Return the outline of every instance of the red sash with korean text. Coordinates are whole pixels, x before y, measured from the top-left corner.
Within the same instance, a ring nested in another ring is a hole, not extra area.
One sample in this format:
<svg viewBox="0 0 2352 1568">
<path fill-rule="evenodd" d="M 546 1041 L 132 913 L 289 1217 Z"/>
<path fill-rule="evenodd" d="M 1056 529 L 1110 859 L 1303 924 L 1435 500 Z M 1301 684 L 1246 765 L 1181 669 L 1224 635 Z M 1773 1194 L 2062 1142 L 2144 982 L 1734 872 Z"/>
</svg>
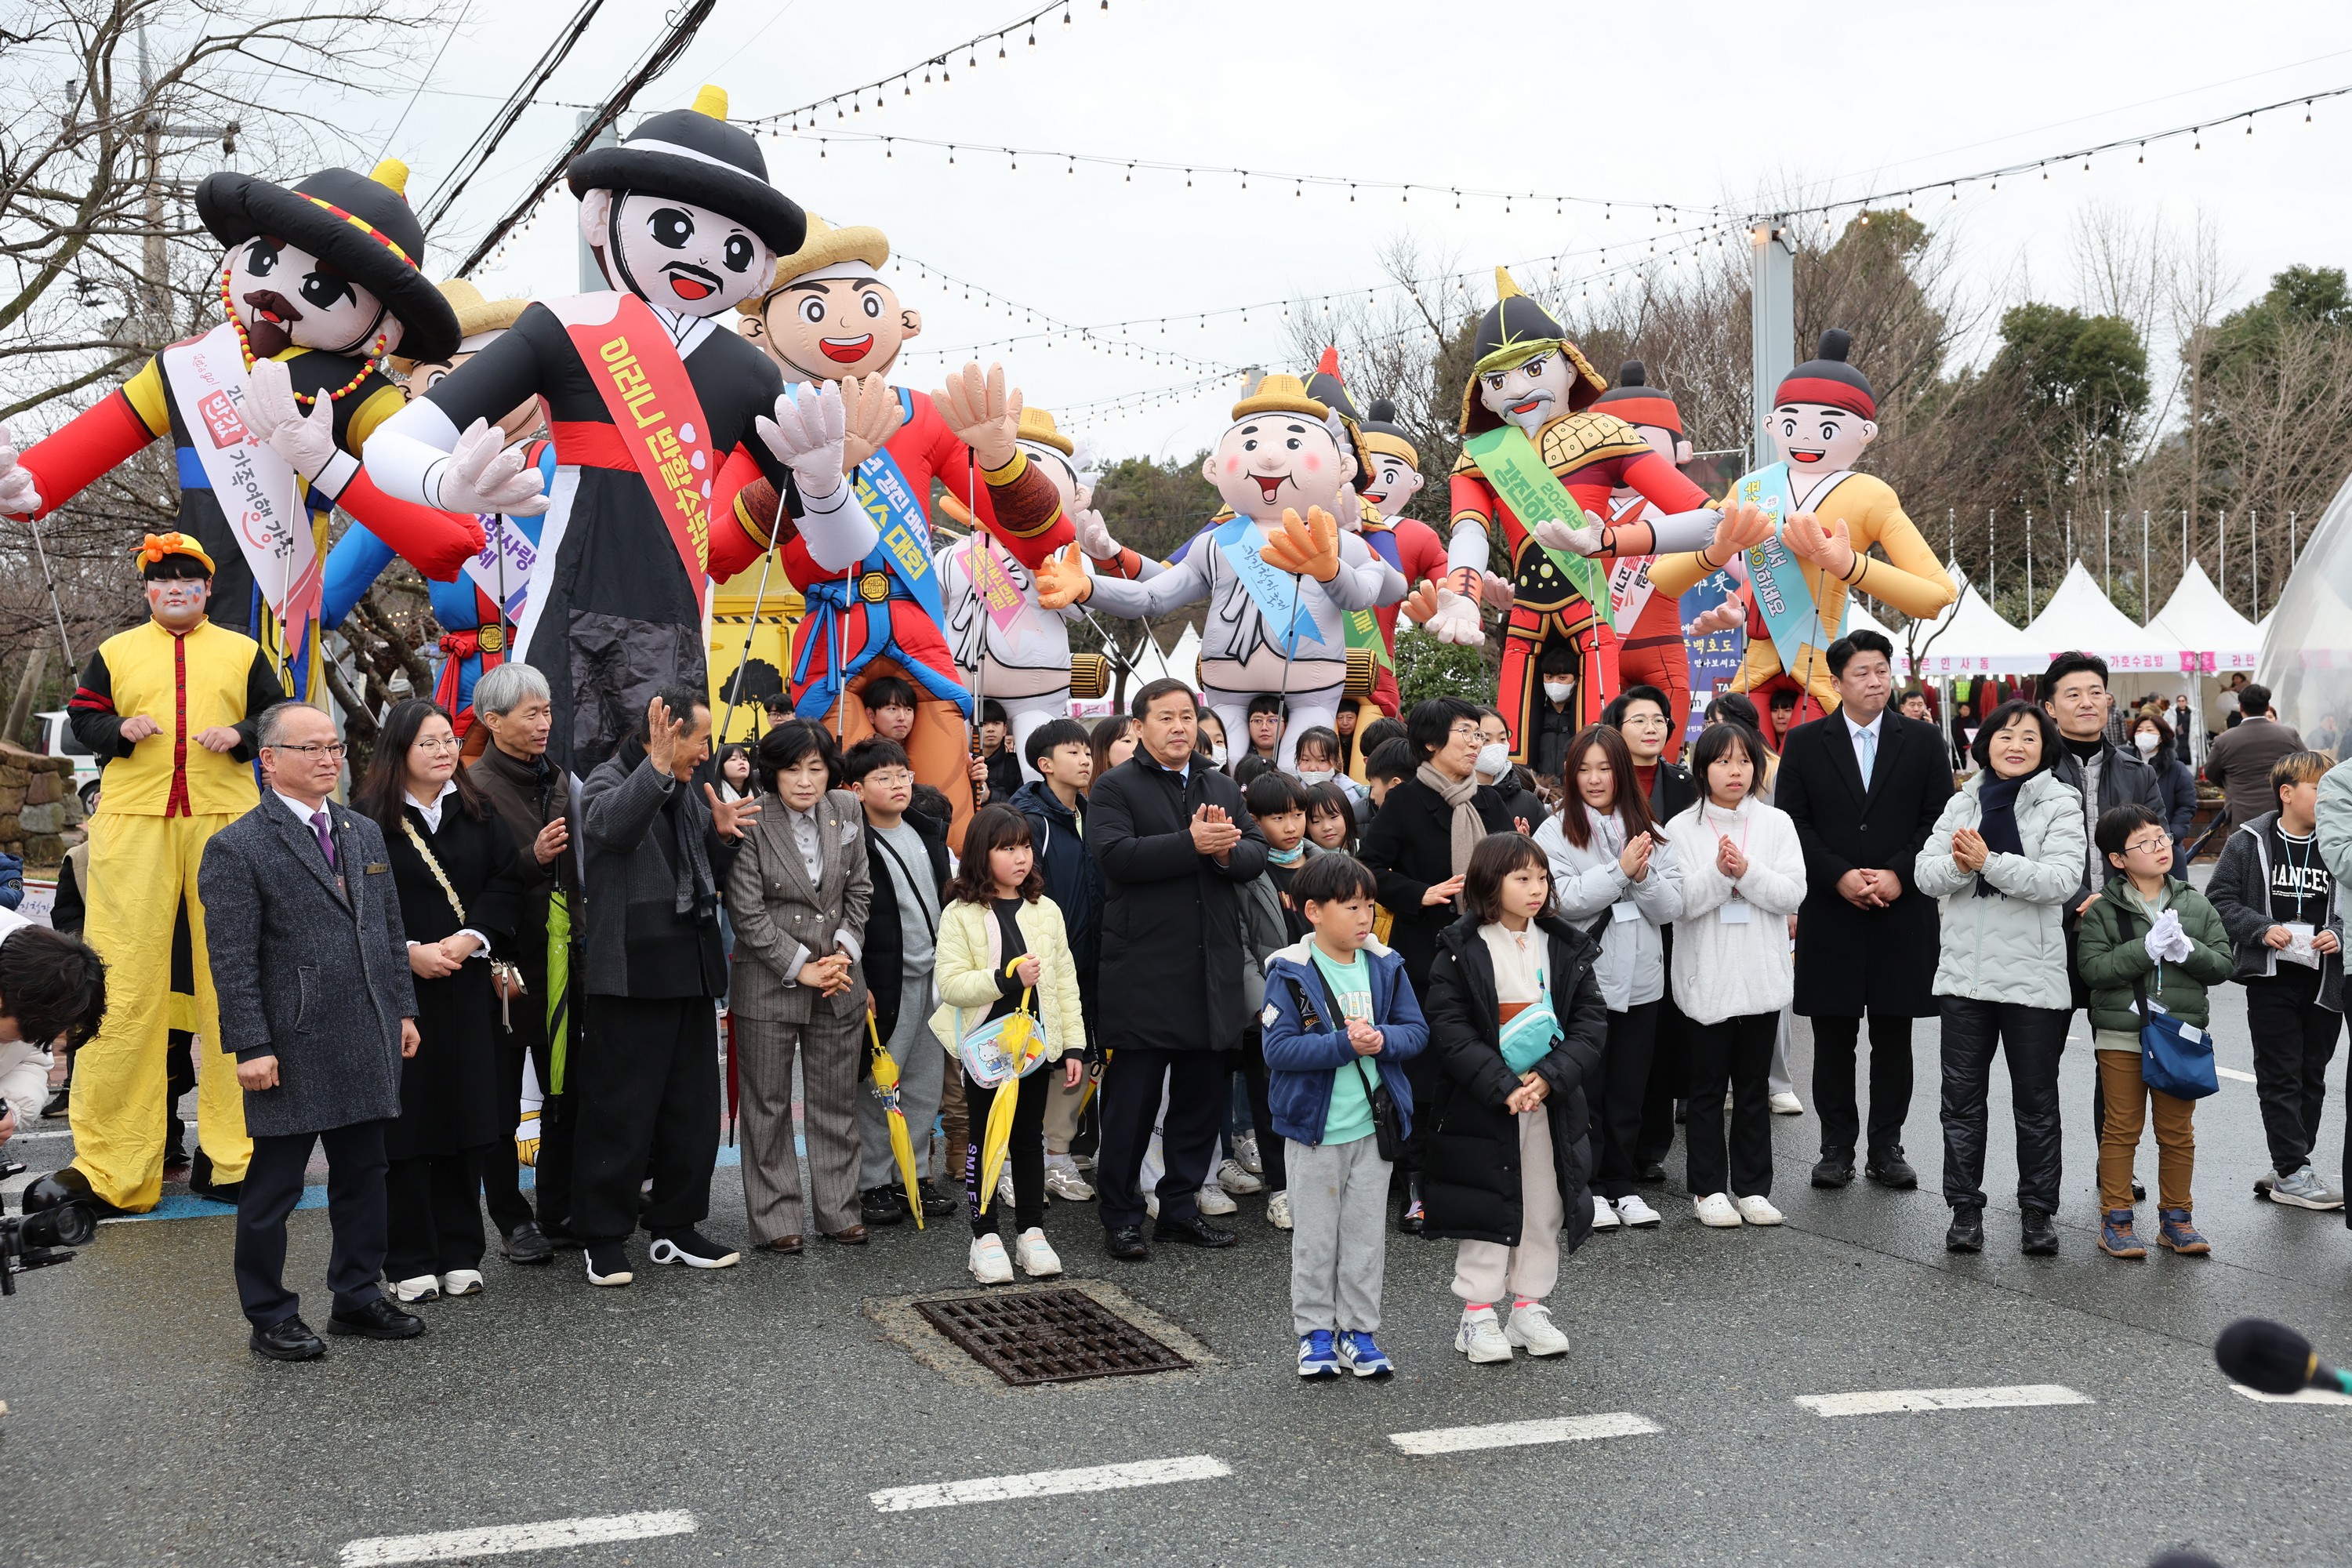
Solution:
<svg viewBox="0 0 2352 1568">
<path fill-rule="evenodd" d="M 647 305 L 635 294 L 610 290 L 545 302 L 565 327 L 610 415 L 622 444 L 655 500 L 691 583 L 698 595 L 707 579 L 709 542 L 709 509 L 716 467 L 708 424 L 681 357 L 667 330 Z"/>
</svg>

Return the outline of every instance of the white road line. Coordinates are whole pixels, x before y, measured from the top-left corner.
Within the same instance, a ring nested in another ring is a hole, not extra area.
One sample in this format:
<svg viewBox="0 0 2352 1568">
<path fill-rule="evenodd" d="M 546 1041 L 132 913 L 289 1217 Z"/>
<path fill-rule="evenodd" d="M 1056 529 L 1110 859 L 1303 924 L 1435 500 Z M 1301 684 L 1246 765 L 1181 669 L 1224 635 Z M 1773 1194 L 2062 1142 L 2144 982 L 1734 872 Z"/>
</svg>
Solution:
<svg viewBox="0 0 2352 1568">
<path fill-rule="evenodd" d="M 2230 1386 L 2238 1394 L 2251 1400 L 2264 1403 L 2286 1403 L 2336 1405 L 2352 1405 L 2352 1395 L 2338 1391 L 2307 1387 L 2285 1395 L 2264 1393 L 2233 1382 Z"/>
<path fill-rule="evenodd" d="M 1872 1391 L 1797 1396 L 1794 1403 L 1826 1418 L 1901 1412 L 1979 1409 L 2094 1404 L 2090 1396 L 2061 1384 L 2032 1384 L 1934 1389 Z"/>
<path fill-rule="evenodd" d="M 352 1541 L 341 1549 L 341 1568 L 379 1568 L 383 1565 L 446 1561 L 690 1533 L 698 1529 L 694 1515 L 685 1510 L 546 1521 L 530 1523 Z"/>
<path fill-rule="evenodd" d="M 1391 1434 L 1390 1442 L 1408 1455 L 1427 1456 L 1512 1447 L 1550 1444 L 1654 1434 L 1662 1430 L 1654 1422 L 1631 1412 L 1433 1429 Z"/>
<path fill-rule="evenodd" d="M 1199 1455 L 1172 1458 L 1019 1474 L 882 1489 L 868 1494 L 877 1511 L 889 1512 L 1046 1496 L 1093 1492 L 1223 1478 L 1233 1474 L 1228 1465 L 1213 1456 Z"/>
<path fill-rule="evenodd" d="M 2250 1083 L 2259 1081 L 2253 1073 L 2217 1066 L 2215 1069 L 2219 1077 L 2225 1079 Z"/>
</svg>

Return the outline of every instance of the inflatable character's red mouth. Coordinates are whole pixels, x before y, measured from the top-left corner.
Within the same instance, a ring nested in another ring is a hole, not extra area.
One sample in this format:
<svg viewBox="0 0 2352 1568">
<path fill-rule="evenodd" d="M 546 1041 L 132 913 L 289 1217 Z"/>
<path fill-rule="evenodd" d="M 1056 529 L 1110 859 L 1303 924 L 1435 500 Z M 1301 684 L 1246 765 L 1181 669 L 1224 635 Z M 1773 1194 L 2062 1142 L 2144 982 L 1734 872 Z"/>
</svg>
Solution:
<svg viewBox="0 0 2352 1568">
<path fill-rule="evenodd" d="M 1544 405 L 1545 399 L 1531 399 L 1511 405 L 1510 412 L 1514 415 L 1522 416 L 1533 413 Z"/>
<path fill-rule="evenodd" d="M 828 359 L 839 363 L 852 363 L 866 356 L 870 352 L 875 341 L 873 334 L 866 334 L 856 338 L 843 339 L 820 339 L 820 348 Z"/>
<path fill-rule="evenodd" d="M 1281 487 L 1288 479 L 1287 475 L 1270 477 L 1255 474 L 1254 479 L 1260 485 L 1264 502 L 1270 505 L 1275 501 Z"/>
<path fill-rule="evenodd" d="M 1789 452 L 1789 458 L 1791 462 L 1802 464 L 1817 463 L 1824 458 L 1825 452 L 1822 450 L 1792 449 Z"/>
<path fill-rule="evenodd" d="M 672 276 L 671 284 L 674 290 L 681 299 L 698 301 L 712 295 L 716 290 L 699 279 L 682 276 Z"/>
</svg>

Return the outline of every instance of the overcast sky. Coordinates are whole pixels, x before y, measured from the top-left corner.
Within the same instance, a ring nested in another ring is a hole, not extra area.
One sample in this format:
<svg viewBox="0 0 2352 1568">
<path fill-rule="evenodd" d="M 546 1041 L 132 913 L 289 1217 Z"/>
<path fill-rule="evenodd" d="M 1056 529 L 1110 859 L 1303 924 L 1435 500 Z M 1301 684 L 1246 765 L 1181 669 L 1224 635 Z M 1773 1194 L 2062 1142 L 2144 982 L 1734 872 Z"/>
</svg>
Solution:
<svg viewBox="0 0 2352 1568">
<path fill-rule="evenodd" d="M 1750 211 L 1768 191 L 1844 198 L 1917 183 L 1919 216 L 1955 239 L 1966 285 L 1981 297 L 2078 300 L 2067 232 L 2086 203 L 2115 204 L 2143 222 L 2212 220 L 2244 296 L 2290 261 L 2344 265 L 2352 222 L 2338 196 L 2352 141 L 2352 97 L 2208 132 L 2198 152 L 2186 140 L 2010 179 L 1950 197 L 1924 188 L 1942 178 L 2352 83 L 2352 11 L 2339 4 L 2237 5 L 2222 27 L 2210 4 L 1864 5 L 1807 12 L 1700 1 L 1611 8 L 1615 36 L 1580 28 L 1569 9 L 1469 7 L 1369 0 L 1345 7 L 1227 0 L 1077 0 L 1070 16 L 982 47 L 977 69 L 955 55 L 951 81 L 866 103 L 845 128 L 960 143 L 952 168 L 944 150 L 788 136 L 766 144 L 776 184 L 833 222 L 879 225 L 903 254 L 1080 325 L 1168 315 L 1125 336 L 1209 363 L 1166 364 L 1039 340 L 1001 353 L 1032 400 L 1058 410 L 1195 381 L 1221 367 L 1288 368 L 1279 309 L 1213 318 L 1204 331 L 1185 314 L 1378 284 L 1380 247 L 1406 234 L 1466 268 L 1569 250 L 1564 277 L 1632 257 L 1635 238 L 1704 219 L 1654 220 L 1650 202 Z M 776 112 L 903 68 L 1020 12 L 1023 0 L 817 5 L 811 0 L 722 0 L 695 46 L 636 107 L 678 108 L 707 80 L 729 89 L 737 120 Z M 387 149 L 414 165 L 413 196 L 426 196 L 574 7 L 571 0 L 452 0 L 466 16 L 413 100 L 398 87 L 347 108 L 357 166 Z M 449 269 L 572 131 L 574 110 L 532 109 L 435 238 L 434 271 Z M 1078 418 L 1107 454 L 1189 455 L 1223 427 L 1230 384 L 1149 410 Z M 609 3 L 545 97 L 582 104 L 606 97 L 662 28 L 657 6 Z M 559 195 L 483 286 L 494 293 L 557 294 L 576 289 L 575 204 Z M 926 317 L 919 346 L 946 349 L 1025 330 L 948 285 L 907 276 L 902 292 Z M 1596 196 L 1624 204 L 1611 210 L 1466 197 L 1296 187 L 1273 173 Z M 1107 169 L 975 150 L 984 143 L 1261 170 L 1259 178 Z M 910 359 L 899 379 L 929 387 L 939 359 Z"/>
</svg>

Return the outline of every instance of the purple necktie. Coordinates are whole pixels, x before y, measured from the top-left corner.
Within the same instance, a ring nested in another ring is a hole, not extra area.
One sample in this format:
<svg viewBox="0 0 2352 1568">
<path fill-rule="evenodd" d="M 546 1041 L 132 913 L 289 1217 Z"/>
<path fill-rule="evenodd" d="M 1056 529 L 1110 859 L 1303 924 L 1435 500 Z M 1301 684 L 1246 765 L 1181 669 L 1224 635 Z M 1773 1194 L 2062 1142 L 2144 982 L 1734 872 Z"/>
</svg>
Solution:
<svg viewBox="0 0 2352 1568">
<path fill-rule="evenodd" d="M 320 848 L 331 869 L 337 868 L 337 856 L 328 814 L 321 808 L 312 815 L 310 820 L 317 835 Z"/>
</svg>

